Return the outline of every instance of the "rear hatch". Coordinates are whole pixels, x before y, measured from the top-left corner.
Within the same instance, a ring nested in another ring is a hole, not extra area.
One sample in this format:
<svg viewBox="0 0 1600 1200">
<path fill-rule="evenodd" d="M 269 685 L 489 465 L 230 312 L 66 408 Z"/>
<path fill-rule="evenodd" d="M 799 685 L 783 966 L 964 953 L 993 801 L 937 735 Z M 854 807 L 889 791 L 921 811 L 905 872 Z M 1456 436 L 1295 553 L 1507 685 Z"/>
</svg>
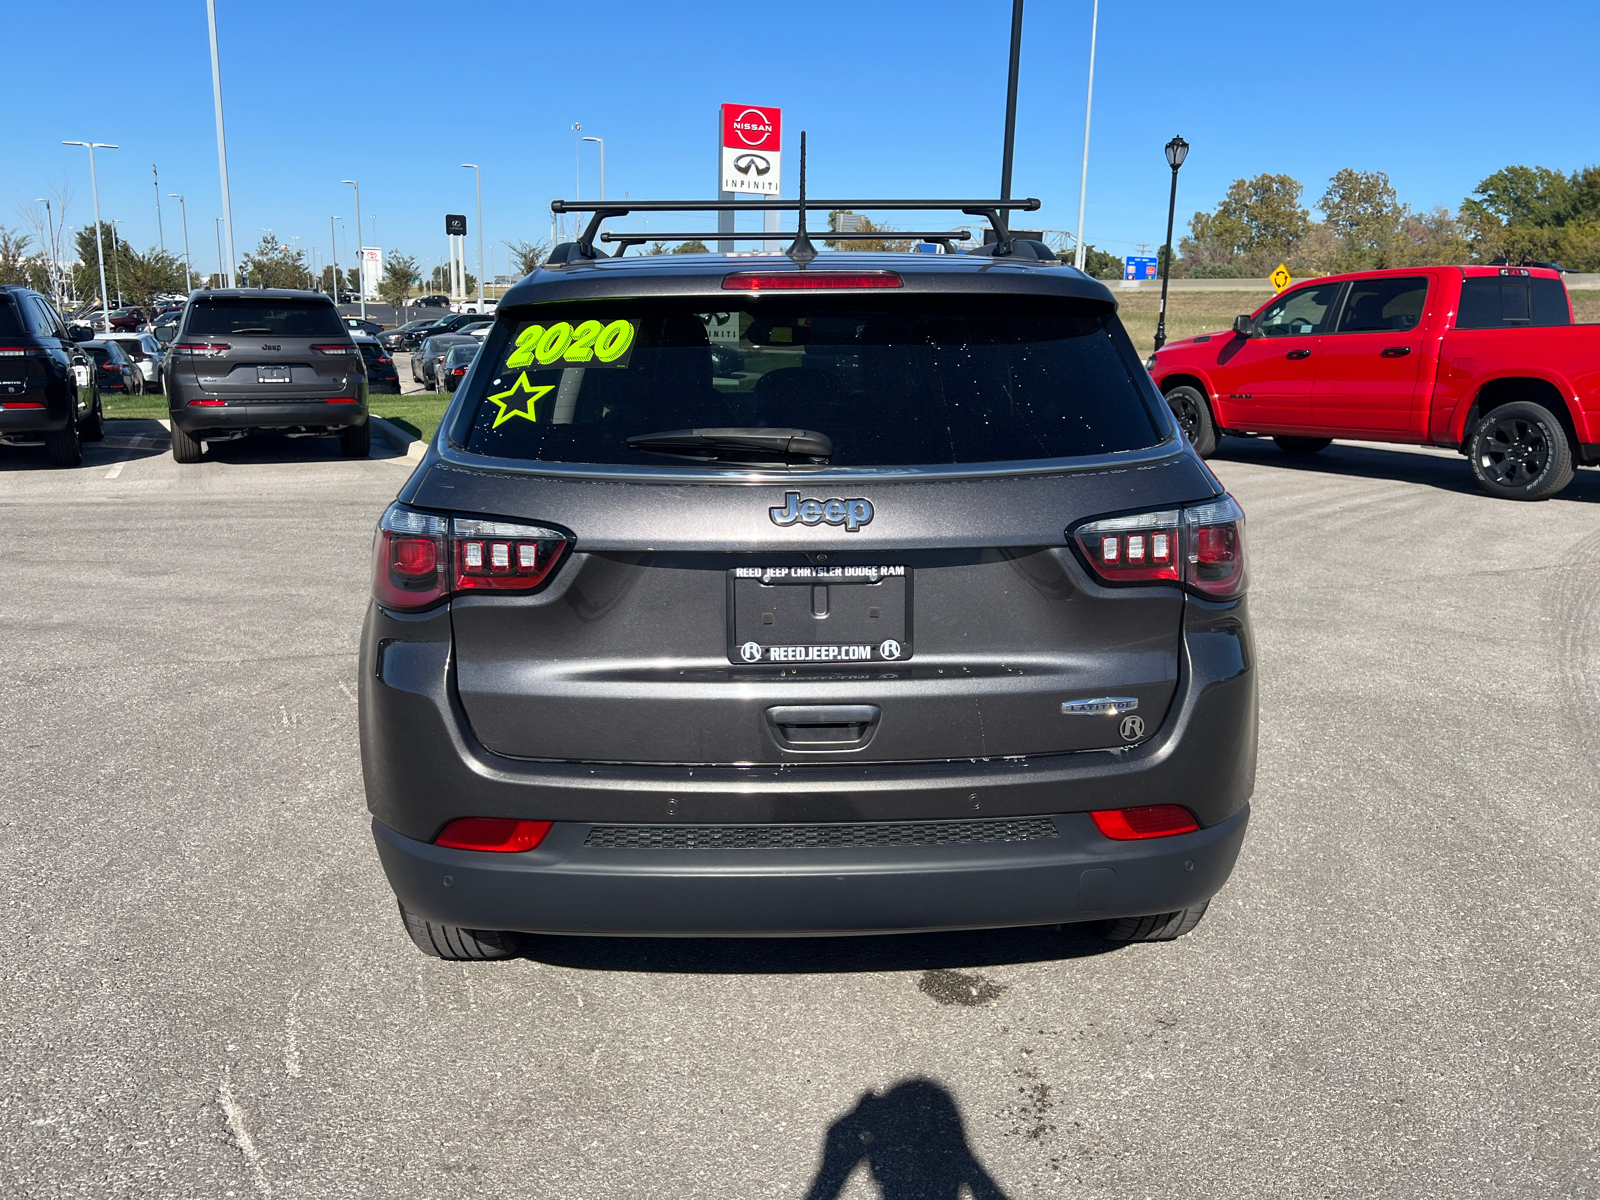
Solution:
<svg viewBox="0 0 1600 1200">
<path fill-rule="evenodd" d="M 350 395 L 366 373 L 353 341 L 331 302 L 312 296 L 302 297 L 266 295 L 262 297 L 198 297 L 190 306 L 179 344 L 174 369 L 201 392 L 232 403 L 266 403 L 299 402 Z"/>
<path fill-rule="evenodd" d="M 456 685 L 472 731 L 494 753 L 536 759 L 673 763 L 944 760 L 1028 755 L 1126 745 L 1158 727 L 1178 682 L 1184 597 L 1178 587 L 1109 588 L 1095 581 L 1064 532 L 1087 518 L 1211 497 L 1211 479 L 1168 435 L 1155 395 L 1109 303 L 1036 296 L 793 294 L 558 304 L 507 312 L 490 335 L 451 434 L 462 452 L 434 468 L 405 498 L 419 506 L 539 525 L 570 534 L 573 547 L 537 593 L 467 594 L 452 601 Z M 1120 719 L 1137 704 L 1140 727 Z"/>
</svg>

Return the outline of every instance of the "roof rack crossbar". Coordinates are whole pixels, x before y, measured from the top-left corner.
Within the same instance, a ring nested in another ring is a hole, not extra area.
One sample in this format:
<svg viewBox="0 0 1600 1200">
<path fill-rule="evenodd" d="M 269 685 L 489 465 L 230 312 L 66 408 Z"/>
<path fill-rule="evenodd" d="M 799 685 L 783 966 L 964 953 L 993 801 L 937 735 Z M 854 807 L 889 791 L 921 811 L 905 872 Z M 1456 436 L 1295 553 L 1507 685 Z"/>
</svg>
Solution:
<svg viewBox="0 0 1600 1200">
<path fill-rule="evenodd" d="M 623 243 L 634 245 L 654 241 L 664 242 L 697 240 L 706 241 L 751 241 L 772 242 L 793 240 L 797 235 L 796 231 L 752 233 L 705 231 L 682 233 L 615 233 L 607 231 L 600 234 L 598 240 L 604 244 Z M 935 241 L 968 241 L 972 236 L 969 230 L 917 231 L 879 230 L 870 232 L 834 231 L 819 231 L 817 236 L 826 241 L 840 240 Z"/>
</svg>

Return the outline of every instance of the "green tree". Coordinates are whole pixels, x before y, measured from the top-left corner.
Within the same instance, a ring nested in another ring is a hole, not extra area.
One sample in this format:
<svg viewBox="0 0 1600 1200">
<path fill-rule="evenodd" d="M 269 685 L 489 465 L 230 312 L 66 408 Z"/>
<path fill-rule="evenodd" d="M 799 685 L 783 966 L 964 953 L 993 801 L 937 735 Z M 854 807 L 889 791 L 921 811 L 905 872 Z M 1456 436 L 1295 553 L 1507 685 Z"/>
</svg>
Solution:
<svg viewBox="0 0 1600 1200">
<path fill-rule="evenodd" d="M 547 254 L 548 245 L 545 241 L 532 242 L 521 240 L 514 242 L 503 243 L 511 254 L 516 274 L 520 277 L 524 277 L 536 271 Z"/>
<path fill-rule="evenodd" d="M 380 281 L 378 290 L 380 298 L 386 302 L 398 306 L 408 299 L 412 285 L 420 280 L 415 258 L 401 253 L 397 250 L 391 250 L 385 259 L 383 276 Z"/>
<path fill-rule="evenodd" d="M 1353 267 L 1384 267 L 1394 265 L 1401 252 L 1403 227 L 1409 215 L 1385 172 L 1362 172 L 1345 167 L 1331 177 L 1326 191 L 1317 203 L 1325 216 L 1327 226 L 1345 243 Z"/>
<path fill-rule="evenodd" d="M 908 252 L 912 246 L 910 240 L 902 238 L 864 239 L 825 239 L 824 243 L 829 249 L 863 252 Z M 856 215 L 856 231 L 866 233 L 894 233 L 893 226 L 876 223 L 864 215 Z M 844 209 L 829 212 L 829 228 L 837 230 L 839 226 L 839 218 L 847 214 Z"/>
<path fill-rule="evenodd" d="M 186 292 L 186 282 L 182 261 L 172 253 L 153 248 L 142 254 L 123 242 L 119 247 L 121 279 L 126 298 L 141 305 L 147 313 L 152 312 L 156 297 L 165 294 Z"/>
<path fill-rule="evenodd" d="M 358 292 L 360 284 L 359 271 L 354 268 L 341 268 L 339 272 L 341 278 L 340 291 Z M 332 294 L 334 269 L 331 264 L 323 265 L 317 284 L 318 289 L 326 293 Z"/>
<path fill-rule="evenodd" d="M 1190 235 L 1179 243 L 1182 254 L 1196 266 L 1245 260 L 1234 264 L 1264 274 L 1280 261 L 1291 257 L 1298 242 L 1311 231 L 1310 215 L 1300 201 L 1304 186 L 1288 175 L 1263 173 L 1251 179 L 1236 179 L 1212 213 L 1196 212 L 1190 222 Z"/>
<path fill-rule="evenodd" d="M 264 233 L 258 244 L 240 260 L 239 273 L 252 287 L 267 288 L 308 288 L 311 282 L 303 251 L 289 249 L 277 243 L 275 237 L 269 233 Z"/>
<path fill-rule="evenodd" d="M 1109 253 L 1098 250 L 1092 243 L 1086 246 L 1085 261 L 1085 272 L 1093 278 L 1105 280 L 1124 278 L 1124 260 Z M 1064 261 L 1072 261 L 1072 256 L 1064 255 Z"/>
<path fill-rule="evenodd" d="M 697 240 L 692 240 L 678 244 L 669 252 L 673 254 L 707 253 L 708 249 L 704 242 Z"/>
<path fill-rule="evenodd" d="M 48 275 L 42 256 L 29 255 L 27 251 L 33 240 L 30 236 L 0 225 L 0 284 L 18 285 L 49 292 Z"/>
<path fill-rule="evenodd" d="M 430 277 L 430 287 L 437 291 L 448 293 L 451 289 L 451 275 L 450 268 L 446 265 L 439 265 L 434 267 Z M 464 288 L 467 293 L 475 293 L 477 284 L 476 277 L 469 272 L 464 272 Z"/>
</svg>

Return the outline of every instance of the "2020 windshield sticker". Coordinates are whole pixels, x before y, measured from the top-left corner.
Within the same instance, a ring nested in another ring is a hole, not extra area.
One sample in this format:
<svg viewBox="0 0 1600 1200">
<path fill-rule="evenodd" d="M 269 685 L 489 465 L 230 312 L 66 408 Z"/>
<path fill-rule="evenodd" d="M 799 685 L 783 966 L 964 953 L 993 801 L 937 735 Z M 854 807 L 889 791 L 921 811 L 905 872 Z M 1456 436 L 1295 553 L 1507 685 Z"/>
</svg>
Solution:
<svg viewBox="0 0 1600 1200">
<path fill-rule="evenodd" d="M 549 325 L 531 324 L 517 334 L 512 350 L 505 362 L 505 369 L 560 366 L 626 367 L 635 341 L 638 322 L 619 318 L 608 322 L 593 319 L 583 321 L 575 326 L 565 320 Z"/>
<path fill-rule="evenodd" d="M 515 417 L 522 417 L 531 422 L 536 422 L 536 402 L 555 389 L 553 385 L 530 385 L 525 372 L 521 372 L 511 388 L 499 393 L 489 395 L 487 399 L 497 405 L 499 409 L 491 428 L 497 429 L 503 423 Z"/>
</svg>

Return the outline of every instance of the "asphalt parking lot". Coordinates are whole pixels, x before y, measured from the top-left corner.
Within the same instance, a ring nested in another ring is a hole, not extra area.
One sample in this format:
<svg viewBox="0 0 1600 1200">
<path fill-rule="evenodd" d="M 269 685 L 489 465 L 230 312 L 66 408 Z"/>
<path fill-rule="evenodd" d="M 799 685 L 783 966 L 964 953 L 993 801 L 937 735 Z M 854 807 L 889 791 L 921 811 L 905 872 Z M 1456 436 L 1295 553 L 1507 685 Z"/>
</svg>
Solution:
<svg viewBox="0 0 1600 1200">
<path fill-rule="evenodd" d="M 38 450 L 0 456 L 0 626 L 7 700 L 0 708 L 0 873 L 6 964 L 0 987 L 0 1193 L 22 1196 L 632 1197 L 877 1196 L 954 1196 L 1191 1197 L 1593 1196 L 1600 1192 L 1600 804 L 1600 472 L 1584 470 L 1561 498 L 1522 505 L 1481 496 L 1457 455 L 1345 445 L 1296 461 L 1263 442 L 1228 442 L 1212 465 L 1248 511 L 1263 692 L 1261 760 L 1252 828 L 1234 877 L 1196 933 L 1175 943 L 1111 948 L 1069 928 L 815 942 L 545 940 L 511 963 L 448 964 L 421 957 L 403 934 L 369 839 L 358 760 L 354 677 L 373 523 L 410 464 L 339 459 L 336 443 L 255 438 L 180 469 L 155 422 L 119 422 L 76 471 L 50 471 Z"/>
</svg>

